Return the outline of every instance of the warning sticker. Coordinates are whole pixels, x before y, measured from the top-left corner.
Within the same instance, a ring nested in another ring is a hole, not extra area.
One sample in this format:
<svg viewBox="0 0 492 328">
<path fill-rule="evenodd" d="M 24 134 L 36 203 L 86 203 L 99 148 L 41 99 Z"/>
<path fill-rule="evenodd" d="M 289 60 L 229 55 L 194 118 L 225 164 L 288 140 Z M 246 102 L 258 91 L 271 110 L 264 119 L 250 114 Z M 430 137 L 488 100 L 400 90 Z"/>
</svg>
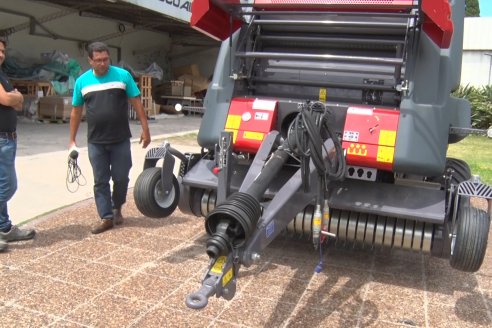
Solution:
<svg viewBox="0 0 492 328">
<path fill-rule="evenodd" d="M 344 141 L 353 142 L 358 142 L 359 140 L 359 132 L 355 131 L 344 131 L 343 135 L 343 139 Z"/>
<path fill-rule="evenodd" d="M 228 272 L 224 274 L 222 281 L 222 286 L 225 287 L 233 277 L 233 268 L 231 267 L 228 271 Z"/>
<path fill-rule="evenodd" d="M 256 112 L 255 115 L 254 119 L 257 120 L 262 120 L 267 121 L 269 118 L 269 114 L 265 112 Z"/>
<path fill-rule="evenodd" d="M 327 97 L 327 89 L 325 88 L 320 88 L 319 91 L 319 101 L 324 101 L 322 102 L 326 101 Z"/>
<path fill-rule="evenodd" d="M 245 131 L 243 133 L 243 137 L 244 139 L 255 140 L 259 140 L 259 141 L 263 140 L 264 136 L 264 133 L 257 132 Z"/>
<path fill-rule="evenodd" d="M 381 145 L 394 147 L 396 142 L 396 131 L 385 130 L 381 130 L 380 132 L 378 145 Z"/>
<path fill-rule="evenodd" d="M 269 100 L 255 99 L 252 106 L 252 109 L 256 110 L 260 109 L 261 110 L 274 111 L 277 103 L 276 101 Z"/>
<path fill-rule="evenodd" d="M 394 159 L 394 149 L 393 147 L 379 146 L 378 148 L 376 161 L 377 160 L 378 162 L 387 163 L 393 163 Z"/>
<path fill-rule="evenodd" d="M 220 256 L 216 261 L 213 266 L 211 270 L 210 271 L 214 273 L 218 274 L 222 273 L 222 269 L 226 261 L 226 256 Z"/>
<path fill-rule="evenodd" d="M 239 115 L 228 115 L 227 120 L 225 126 L 226 129 L 239 129 L 241 122 L 241 116 Z"/>
</svg>

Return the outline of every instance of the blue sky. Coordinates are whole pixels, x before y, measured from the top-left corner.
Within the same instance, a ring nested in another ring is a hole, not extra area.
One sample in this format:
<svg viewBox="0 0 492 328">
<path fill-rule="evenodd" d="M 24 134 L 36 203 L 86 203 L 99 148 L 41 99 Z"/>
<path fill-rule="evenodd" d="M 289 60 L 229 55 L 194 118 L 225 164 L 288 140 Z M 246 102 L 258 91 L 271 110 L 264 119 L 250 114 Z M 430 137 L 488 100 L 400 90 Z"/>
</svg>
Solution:
<svg viewBox="0 0 492 328">
<path fill-rule="evenodd" d="M 492 0 L 479 0 L 480 8 L 480 16 L 482 17 L 489 16 L 487 17 L 492 17 Z"/>
</svg>

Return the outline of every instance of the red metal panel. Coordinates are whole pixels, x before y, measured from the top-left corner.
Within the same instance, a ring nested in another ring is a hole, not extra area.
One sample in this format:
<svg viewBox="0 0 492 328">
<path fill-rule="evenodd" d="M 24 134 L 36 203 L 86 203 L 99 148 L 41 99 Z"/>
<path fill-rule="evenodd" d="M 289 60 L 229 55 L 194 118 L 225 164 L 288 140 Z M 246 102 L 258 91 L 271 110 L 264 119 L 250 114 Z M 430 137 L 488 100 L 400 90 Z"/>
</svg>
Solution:
<svg viewBox="0 0 492 328">
<path fill-rule="evenodd" d="M 273 130 L 276 124 L 277 116 L 277 101 L 273 100 L 266 100 L 251 98 L 238 98 L 232 100 L 229 110 L 225 128 L 225 130 L 233 132 L 233 150 L 251 153 L 256 153 L 260 146 L 266 134 Z"/>
<path fill-rule="evenodd" d="M 448 0 L 422 0 L 422 11 L 424 14 L 423 31 L 441 48 L 449 48 L 451 41 L 454 29 L 451 14 L 451 8 Z"/>
<path fill-rule="evenodd" d="M 399 112 L 395 110 L 357 107 L 350 107 L 347 112 L 342 141 L 342 146 L 346 152 L 347 164 L 375 168 L 386 170 L 392 170 L 397 131 L 399 119 Z"/>
<path fill-rule="evenodd" d="M 194 0 L 192 4 L 192 14 L 190 22 L 191 27 L 217 40 L 226 40 L 230 35 L 230 33 L 236 31 L 242 24 L 242 22 L 236 18 L 233 19 L 232 24 L 232 30 L 230 26 L 231 23 L 229 14 L 219 7 L 214 4 L 211 0 Z M 240 0 L 231 0 L 228 2 L 239 4 Z"/>
</svg>

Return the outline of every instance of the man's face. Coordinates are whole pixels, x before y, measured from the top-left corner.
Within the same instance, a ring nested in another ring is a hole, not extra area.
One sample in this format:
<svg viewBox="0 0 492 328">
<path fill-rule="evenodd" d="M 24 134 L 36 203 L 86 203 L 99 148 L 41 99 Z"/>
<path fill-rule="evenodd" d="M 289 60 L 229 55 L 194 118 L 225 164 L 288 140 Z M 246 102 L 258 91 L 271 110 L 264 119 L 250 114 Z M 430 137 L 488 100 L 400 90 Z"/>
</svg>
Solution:
<svg viewBox="0 0 492 328">
<path fill-rule="evenodd" d="M 2 65 L 5 59 L 5 53 L 6 51 L 5 46 L 3 42 L 0 42 L 0 65 Z"/>
<path fill-rule="evenodd" d="M 101 52 L 93 52 L 93 56 L 92 60 L 89 56 L 89 62 L 94 71 L 95 75 L 100 76 L 102 76 L 106 74 L 109 68 L 110 62 L 110 60 L 109 53 L 105 51 Z"/>
</svg>

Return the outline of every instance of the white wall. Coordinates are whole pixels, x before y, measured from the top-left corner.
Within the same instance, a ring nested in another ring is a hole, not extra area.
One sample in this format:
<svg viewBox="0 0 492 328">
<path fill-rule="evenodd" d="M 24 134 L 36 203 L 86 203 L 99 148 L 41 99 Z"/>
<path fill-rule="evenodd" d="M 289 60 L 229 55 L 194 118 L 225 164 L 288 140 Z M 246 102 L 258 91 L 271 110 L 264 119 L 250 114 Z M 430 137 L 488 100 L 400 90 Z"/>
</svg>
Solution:
<svg viewBox="0 0 492 328">
<path fill-rule="evenodd" d="M 465 19 L 462 63 L 461 80 L 461 85 L 465 86 L 468 85 L 476 87 L 480 87 L 492 83 L 492 78 L 490 75 L 490 63 L 491 57 L 484 54 L 488 53 L 492 54 L 492 17 L 467 17 Z"/>
<path fill-rule="evenodd" d="M 463 55 L 463 59 L 461 79 L 461 85 L 465 86 L 468 85 L 476 87 L 479 87 L 491 84 L 492 80 L 491 71 L 491 56 L 484 55 L 489 52 L 492 56 L 492 51 L 487 52 L 483 51 L 465 51 Z"/>
</svg>

